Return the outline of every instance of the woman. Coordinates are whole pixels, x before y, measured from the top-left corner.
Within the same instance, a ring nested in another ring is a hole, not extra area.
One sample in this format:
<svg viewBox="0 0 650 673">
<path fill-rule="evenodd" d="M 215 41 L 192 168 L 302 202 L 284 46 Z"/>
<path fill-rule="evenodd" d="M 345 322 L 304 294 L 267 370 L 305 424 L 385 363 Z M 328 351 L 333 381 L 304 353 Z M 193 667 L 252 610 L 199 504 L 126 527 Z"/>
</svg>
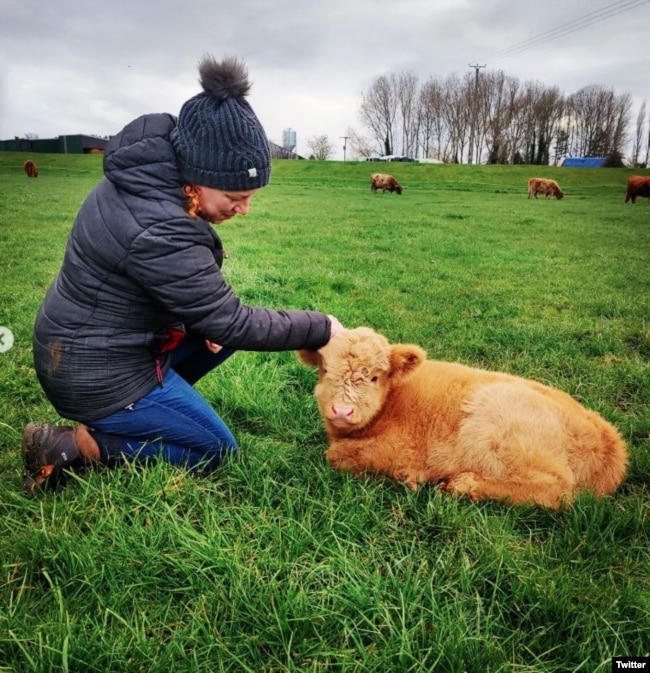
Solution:
<svg viewBox="0 0 650 673">
<path fill-rule="evenodd" d="M 93 459 L 112 466 L 123 457 L 134 459 L 159 456 L 171 463 L 214 470 L 225 455 L 237 453 L 237 444 L 229 428 L 191 385 L 237 350 L 272 351 L 321 348 L 342 326 L 335 317 L 312 311 L 278 311 L 243 305 L 219 272 L 224 254 L 220 239 L 211 227 L 248 212 L 253 195 L 269 182 L 271 163 L 267 137 L 246 98 L 250 88 L 246 69 L 236 58 L 218 62 L 208 56 L 198 65 L 203 91 L 186 102 L 177 118 L 167 114 L 149 114 L 136 119 L 109 141 L 104 158 L 104 178 L 85 200 L 71 230 L 62 267 L 45 297 L 35 322 L 34 345 L 35 370 L 46 395 L 61 416 L 80 423 L 76 427 L 29 423 L 23 432 L 24 487 L 30 495 L 38 487 L 54 487 L 62 481 L 64 470 L 74 469 Z"/>
</svg>

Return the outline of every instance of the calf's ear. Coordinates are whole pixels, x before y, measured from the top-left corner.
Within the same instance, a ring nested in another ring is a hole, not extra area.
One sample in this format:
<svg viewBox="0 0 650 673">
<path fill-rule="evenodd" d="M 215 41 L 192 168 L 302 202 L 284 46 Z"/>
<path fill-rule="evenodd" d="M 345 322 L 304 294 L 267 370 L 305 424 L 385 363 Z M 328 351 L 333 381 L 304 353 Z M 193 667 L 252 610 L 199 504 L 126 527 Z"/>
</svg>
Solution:
<svg viewBox="0 0 650 673">
<path fill-rule="evenodd" d="M 426 353 L 421 347 L 411 344 L 396 344 L 391 346 L 390 353 L 391 377 L 401 377 L 410 373 L 422 363 L 426 360 Z"/>
<path fill-rule="evenodd" d="M 317 351 L 306 350 L 304 349 L 298 351 L 297 354 L 299 359 L 303 364 L 316 367 L 319 363 L 319 356 Z"/>
</svg>

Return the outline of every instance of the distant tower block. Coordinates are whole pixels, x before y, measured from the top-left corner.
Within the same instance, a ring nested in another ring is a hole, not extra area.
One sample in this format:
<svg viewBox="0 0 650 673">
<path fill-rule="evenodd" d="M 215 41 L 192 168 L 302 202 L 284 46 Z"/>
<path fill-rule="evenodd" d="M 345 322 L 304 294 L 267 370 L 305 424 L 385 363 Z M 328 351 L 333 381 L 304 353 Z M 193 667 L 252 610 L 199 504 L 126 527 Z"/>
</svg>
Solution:
<svg viewBox="0 0 650 673">
<path fill-rule="evenodd" d="M 283 148 L 292 153 L 296 146 L 296 132 L 289 127 L 284 129 L 283 130 Z"/>
</svg>

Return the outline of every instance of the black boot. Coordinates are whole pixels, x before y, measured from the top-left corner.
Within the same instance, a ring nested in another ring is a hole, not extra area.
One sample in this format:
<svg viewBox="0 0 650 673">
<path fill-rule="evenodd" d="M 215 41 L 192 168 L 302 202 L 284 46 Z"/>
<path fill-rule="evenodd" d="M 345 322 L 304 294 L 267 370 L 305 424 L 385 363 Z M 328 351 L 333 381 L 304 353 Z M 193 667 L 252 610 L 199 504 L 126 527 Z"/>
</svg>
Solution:
<svg viewBox="0 0 650 673">
<path fill-rule="evenodd" d="M 68 426 L 57 426 L 41 423 L 30 423 L 24 427 L 23 435 L 22 448 L 24 467 L 23 478 L 23 485 L 28 495 L 33 495 L 37 487 L 45 489 L 53 489 L 60 485 L 64 484 L 68 477 L 64 471 L 81 467 L 85 462 L 77 446 L 75 438 L 76 428 Z"/>
</svg>

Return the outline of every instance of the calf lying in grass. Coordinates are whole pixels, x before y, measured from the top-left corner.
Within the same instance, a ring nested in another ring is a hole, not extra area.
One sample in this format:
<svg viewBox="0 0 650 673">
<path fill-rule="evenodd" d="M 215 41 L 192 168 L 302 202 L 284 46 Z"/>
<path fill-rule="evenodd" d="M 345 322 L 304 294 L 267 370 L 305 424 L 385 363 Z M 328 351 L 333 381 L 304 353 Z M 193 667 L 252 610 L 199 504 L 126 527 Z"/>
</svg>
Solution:
<svg viewBox="0 0 650 673">
<path fill-rule="evenodd" d="M 382 474 L 401 481 L 414 490 L 423 482 L 438 482 L 445 491 L 468 496 L 474 500 L 493 499 L 558 508 L 570 502 L 578 490 L 589 490 L 599 496 L 613 492 L 623 480 L 627 466 L 626 446 L 617 430 L 594 411 L 590 411 L 567 394 L 534 381 L 502 373 L 486 371 L 459 364 L 427 360 L 424 350 L 413 344 L 390 344 L 386 338 L 365 327 L 339 333 L 320 351 L 299 351 L 302 362 L 320 368 L 315 394 L 330 442 L 326 456 L 333 468 L 352 472 Z"/>
</svg>

